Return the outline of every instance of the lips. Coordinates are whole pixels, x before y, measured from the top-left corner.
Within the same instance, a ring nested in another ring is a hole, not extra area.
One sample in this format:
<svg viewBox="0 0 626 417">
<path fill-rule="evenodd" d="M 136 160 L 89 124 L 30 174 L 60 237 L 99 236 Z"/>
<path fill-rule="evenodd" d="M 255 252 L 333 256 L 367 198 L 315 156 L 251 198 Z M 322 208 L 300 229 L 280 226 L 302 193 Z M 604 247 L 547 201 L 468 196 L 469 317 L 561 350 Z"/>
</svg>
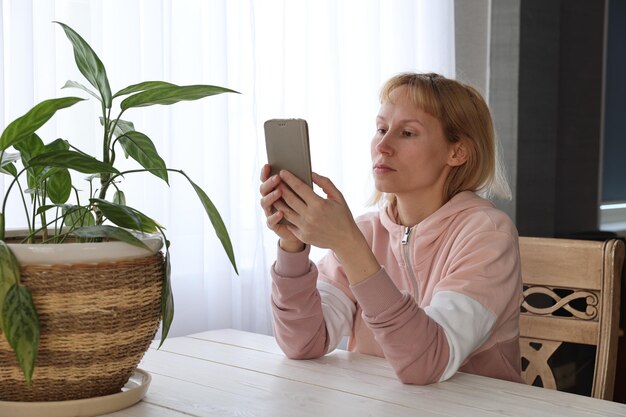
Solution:
<svg viewBox="0 0 626 417">
<path fill-rule="evenodd" d="M 376 163 L 373 167 L 374 172 L 377 173 L 383 173 L 396 171 L 394 169 L 387 165 L 382 163 Z"/>
</svg>

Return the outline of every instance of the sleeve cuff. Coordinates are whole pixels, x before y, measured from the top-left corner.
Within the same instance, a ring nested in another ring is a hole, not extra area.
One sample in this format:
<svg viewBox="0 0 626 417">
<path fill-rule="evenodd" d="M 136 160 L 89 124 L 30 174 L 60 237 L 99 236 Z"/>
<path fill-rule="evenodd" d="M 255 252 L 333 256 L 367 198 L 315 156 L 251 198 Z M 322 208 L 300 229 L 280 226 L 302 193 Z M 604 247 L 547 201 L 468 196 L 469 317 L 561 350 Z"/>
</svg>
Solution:
<svg viewBox="0 0 626 417">
<path fill-rule="evenodd" d="M 280 245 L 277 244 L 277 258 L 274 267 L 274 271 L 279 275 L 283 277 L 299 277 L 311 271 L 309 256 L 310 252 L 310 245 L 305 245 L 305 249 L 300 252 L 288 252 L 280 248 Z"/>
<path fill-rule="evenodd" d="M 396 286 L 389 277 L 384 268 L 382 268 L 365 280 L 357 284 L 350 287 L 354 295 L 366 316 L 373 317 L 380 314 L 399 301 L 402 297 L 402 293 Z"/>
</svg>

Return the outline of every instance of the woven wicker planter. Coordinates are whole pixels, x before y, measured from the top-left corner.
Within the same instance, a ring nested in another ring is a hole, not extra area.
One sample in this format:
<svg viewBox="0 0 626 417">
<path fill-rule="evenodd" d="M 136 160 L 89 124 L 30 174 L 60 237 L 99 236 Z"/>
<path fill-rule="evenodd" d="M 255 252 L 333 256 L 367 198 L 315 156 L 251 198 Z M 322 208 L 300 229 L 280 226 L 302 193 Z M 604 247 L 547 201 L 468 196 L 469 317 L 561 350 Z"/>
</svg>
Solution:
<svg viewBox="0 0 626 417">
<path fill-rule="evenodd" d="M 4 337 L 0 335 L 0 401 L 57 401 L 88 398 L 118 393 L 125 384 L 148 348 L 158 328 L 160 313 L 160 299 L 164 270 L 163 257 L 158 251 L 160 244 L 153 239 L 151 246 L 156 247 L 153 253 L 118 242 L 89 244 L 33 245 L 29 252 L 35 255 L 35 260 L 25 260 L 24 245 L 10 245 L 21 265 L 22 283 L 31 290 L 40 321 L 41 330 L 40 345 L 31 388 L 26 385 L 12 350 Z M 109 260 L 103 259 L 102 254 L 107 252 L 107 246 L 118 252 Z M 77 260 L 75 255 L 67 255 L 67 251 L 73 247 L 83 251 Z M 49 265 L 50 258 L 57 259 L 61 264 Z"/>
</svg>

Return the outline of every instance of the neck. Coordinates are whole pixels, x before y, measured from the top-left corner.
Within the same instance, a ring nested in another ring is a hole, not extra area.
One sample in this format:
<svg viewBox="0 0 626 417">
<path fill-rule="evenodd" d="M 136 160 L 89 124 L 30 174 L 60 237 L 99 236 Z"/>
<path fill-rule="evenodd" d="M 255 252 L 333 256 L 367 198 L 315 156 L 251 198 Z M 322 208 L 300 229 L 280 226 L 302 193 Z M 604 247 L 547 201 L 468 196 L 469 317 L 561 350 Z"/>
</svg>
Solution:
<svg viewBox="0 0 626 417">
<path fill-rule="evenodd" d="M 396 196 L 397 222 L 402 225 L 410 227 L 418 224 L 443 206 L 445 203 L 443 196 L 422 198 L 415 196 L 408 197 L 406 196 Z"/>
</svg>

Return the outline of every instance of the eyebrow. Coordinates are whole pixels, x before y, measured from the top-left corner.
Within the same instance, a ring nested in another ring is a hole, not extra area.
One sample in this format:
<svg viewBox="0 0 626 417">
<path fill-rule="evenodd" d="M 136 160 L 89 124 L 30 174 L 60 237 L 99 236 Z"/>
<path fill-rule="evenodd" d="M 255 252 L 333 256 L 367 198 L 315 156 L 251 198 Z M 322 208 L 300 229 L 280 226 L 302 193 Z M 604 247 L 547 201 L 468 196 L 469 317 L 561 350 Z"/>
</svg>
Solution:
<svg viewBox="0 0 626 417">
<path fill-rule="evenodd" d="M 425 127 L 424 123 L 417 119 L 403 119 L 398 122 L 403 123 L 416 123 L 423 127 Z M 377 120 L 386 121 L 385 118 L 379 115 L 376 118 Z"/>
</svg>

